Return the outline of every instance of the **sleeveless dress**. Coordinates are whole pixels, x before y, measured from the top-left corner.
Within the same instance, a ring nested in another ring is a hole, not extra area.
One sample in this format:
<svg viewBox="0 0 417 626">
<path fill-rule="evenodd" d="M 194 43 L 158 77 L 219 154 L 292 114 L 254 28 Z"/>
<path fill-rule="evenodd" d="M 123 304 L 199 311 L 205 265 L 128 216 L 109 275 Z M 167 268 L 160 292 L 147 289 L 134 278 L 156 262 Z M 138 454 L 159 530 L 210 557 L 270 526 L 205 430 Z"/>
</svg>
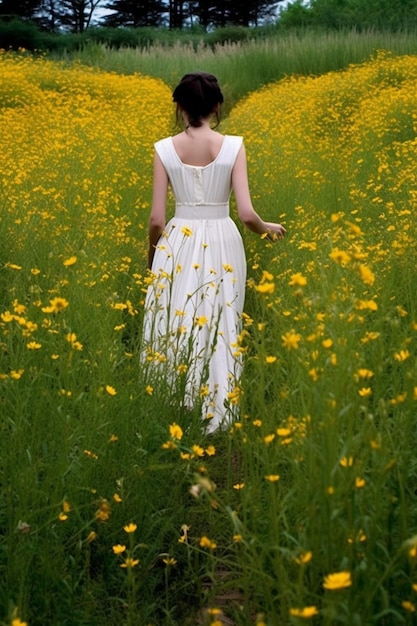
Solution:
<svg viewBox="0 0 417 626">
<path fill-rule="evenodd" d="M 184 407 L 191 409 L 199 402 L 202 407 L 203 423 L 209 433 L 231 422 L 235 415 L 242 363 L 239 348 L 239 337 L 244 300 L 246 277 L 246 261 L 242 238 L 229 213 L 229 202 L 231 191 L 231 174 L 242 143 L 242 137 L 226 135 L 216 158 L 206 166 L 193 166 L 182 162 L 174 147 L 172 136 L 155 143 L 155 148 L 166 170 L 175 200 L 175 215 L 167 224 L 164 232 L 157 244 L 153 260 L 151 278 L 147 288 L 143 329 L 142 354 L 150 376 L 157 376 L 164 370 L 168 386 L 182 393 Z"/>
</svg>

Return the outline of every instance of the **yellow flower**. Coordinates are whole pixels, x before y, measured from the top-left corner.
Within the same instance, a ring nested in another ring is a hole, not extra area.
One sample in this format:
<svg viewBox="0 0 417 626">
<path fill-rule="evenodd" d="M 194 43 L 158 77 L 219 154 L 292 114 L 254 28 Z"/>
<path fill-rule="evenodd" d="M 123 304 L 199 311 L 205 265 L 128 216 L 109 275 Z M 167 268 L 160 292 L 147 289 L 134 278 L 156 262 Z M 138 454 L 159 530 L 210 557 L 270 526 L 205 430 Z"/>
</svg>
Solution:
<svg viewBox="0 0 417 626">
<path fill-rule="evenodd" d="M 124 526 L 124 531 L 129 534 L 135 532 L 137 528 L 137 525 L 134 523 L 129 523 L 128 525 Z"/>
<path fill-rule="evenodd" d="M 348 457 L 344 457 L 340 460 L 339 464 L 343 467 L 349 467 L 353 466 L 353 464 L 354 460 L 352 456 Z"/>
<path fill-rule="evenodd" d="M 132 568 L 139 564 L 139 560 L 138 559 L 134 559 L 130 557 L 127 557 L 125 561 L 125 562 L 120 565 L 121 568 Z"/>
<path fill-rule="evenodd" d="M 107 384 L 105 388 L 107 393 L 112 396 L 115 396 L 117 393 L 114 387 L 108 385 Z"/>
<path fill-rule="evenodd" d="M 401 350 L 393 355 L 396 361 L 402 362 L 409 358 L 410 354 L 409 350 Z"/>
<path fill-rule="evenodd" d="M 164 557 L 162 560 L 166 566 L 173 566 L 177 564 L 177 560 L 175 558 L 171 557 Z"/>
<path fill-rule="evenodd" d="M 372 395 L 372 389 L 368 387 L 359 389 L 358 392 L 359 396 L 364 397 L 368 397 Z"/>
<path fill-rule="evenodd" d="M 291 616 L 298 617 L 304 619 L 309 619 L 313 617 L 318 614 L 318 610 L 316 606 L 312 605 L 311 605 L 301 608 L 302 609 L 296 608 L 290 608 L 290 612 L 289 610 Z"/>
<path fill-rule="evenodd" d="M 302 338 L 300 334 L 296 332 L 292 330 L 288 332 L 281 336 L 282 342 L 283 347 L 287 348 L 289 350 L 294 349 L 298 349 L 301 338 Z"/>
<path fill-rule="evenodd" d="M 34 341 L 32 341 L 28 343 L 26 347 L 30 350 L 37 350 L 41 348 L 42 346 L 42 344 L 38 342 Z"/>
<path fill-rule="evenodd" d="M 265 477 L 264 478 L 270 482 L 277 482 L 280 478 L 280 476 L 276 474 L 268 474 L 270 475 L 265 475 Z"/>
<path fill-rule="evenodd" d="M 276 362 L 277 361 L 277 357 L 275 356 L 266 356 L 265 361 L 267 364 L 271 364 Z"/>
<path fill-rule="evenodd" d="M 416 611 L 416 607 L 415 606 L 412 602 L 408 601 L 403 601 L 402 603 L 402 607 L 409 612 L 414 612 Z"/>
<path fill-rule="evenodd" d="M 112 546 L 112 551 L 113 549 L 114 554 L 118 555 L 123 553 L 126 549 L 126 546 L 124 545 L 118 544 Z"/>
<path fill-rule="evenodd" d="M 68 301 L 64 298 L 60 297 L 56 297 L 49 301 L 50 305 L 41 309 L 43 313 L 56 313 L 61 311 L 68 307 L 69 305 Z"/>
<path fill-rule="evenodd" d="M 373 285 L 375 281 L 375 276 L 371 270 L 365 265 L 363 264 L 359 264 L 359 271 L 360 277 L 363 282 L 368 285 Z"/>
<path fill-rule="evenodd" d="M 351 255 L 348 253 L 344 251 L 337 248 L 333 249 L 329 255 L 329 256 L 332 260 L 341 265 L 344 266 L 351 260 Z"/>
<path fill-rule="evenodd" d="M 153 387 L 151 385 L 147 385 L 145 389 L 145 391 L 148 395 L 152 395 L 153 393 Z"/>
<path fill-rule="evenodd" d="M 307 283 L 307 279 L 299 272 L 292 275 L 288 284 L 291 286 L 305 286 Z"/>
<path fill-rule="evenodd" d="M 183 226 L 181 230 L 182 234 L 187 237 L 190 237 L 192 234 L 192 230 L 187 226 Z"/>
<path fill-rule="evenodd" d="M 88 535 L 85 541 L 89 544 L 90 543 L 91 543 L 97 538 L 97 534 L 95 531 L 91 531 Z"/>
<path fill-rule="evenodd" d="M 11 622 L 11 626 L 28 626 L 28 623 L 25 621 L 20 620 L 20 618 L 16 617 L 14 618 L 13 618 Z"/>
<path fill-rule="evenodd" d="M 356 477 L 355 480 L 355 486 L 356 488 L 360 488 L 364 487 L 366 483 L 365 479 L 358 477 Z"/>
<path fill-rule="evenodd" d="M 324 578 L 323 587 L 328 590 L 338 590 L 346 588 L 352 585 L 351 575 L 349 571 L 342 571 L 340 572 L 332 573 L 328 575 Z"/>
<path fill-rule="evenodd" d="M 197 316 L 195 320 L 195 325 L 201 328 L 206 324 L 208 320 L 206 316 Z"/>
<path fill-rule="evenodd" d="M 275 283 L 269 282 L 265 282 L 256 286 L 255 287 L 256 291 L 257 291 L 262 294 L 272 294 L 274 291 L 275 287 Z"/>
<path fill-rule="evenodd" d="M 206 548 L 210 550 L 212 550 L 216 549 L 217 545 L 214 541 L 210 540 L 208 537 L 204 536 L 202 537 L 201 538 L 199 544 L 202 548 Z"/>
<path fill-rule="evenodd" d="M 200 457 L 204 456 L 204 449 L 200 446 L 196 444 L 195 443 L 192 447 L 192 451 L 195 456 Z"/>
<path fill-rule="evenodd" d="M 12 379 L 19 380 L 23 374 L 24 373 L 24 369 L 20 369 L 18 370 L 11 370 L 10 372 L 10 376 Z"/>
<path fill-rule="evenodd" d="M 77 257 L 74 255 L 63 261 L 63 265 L 66 267 L 68 267 L 74 265 L 77 261 Z"/>
<path fill-rule="evenodd" d="M 181 427 L 177 424 L 175 422 L 169 426 L 169 430 L 171 438 L 179 440 L 181 440 L 183 436 L 183 431 Z"/>
<path fill-rule="evenodd" d="M 227 264 L 223 264 L 223 267 L 225 271 L 229 273 L 233 272 L 233 267 L 231 265 Z"/>
<path fill-rule="evenodd" d="M 299 556 L 294 559 L 298 564 L 306 564 L 311 561 L 312 557 L 312 552 L 310 551 L 305 551 L 307 552 L 302 552 Z"/>
</svg>

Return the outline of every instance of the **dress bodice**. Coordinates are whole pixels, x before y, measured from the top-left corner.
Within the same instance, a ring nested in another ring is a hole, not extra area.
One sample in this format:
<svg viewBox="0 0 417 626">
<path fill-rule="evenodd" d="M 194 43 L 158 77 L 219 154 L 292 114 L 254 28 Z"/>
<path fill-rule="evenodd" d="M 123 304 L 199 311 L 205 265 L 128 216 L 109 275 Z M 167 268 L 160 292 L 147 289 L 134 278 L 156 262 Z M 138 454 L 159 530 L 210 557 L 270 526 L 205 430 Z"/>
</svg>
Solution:
<svg viewBox="0 0 417 626">
<path fill-rule="evenodd" d="M 228 203 L 231 191 L 231 175 L 239 151 L 242 144 L 242 137 L 229 135 L 225 135 L 219 152 L 214 160 L 205 166 L 196 166 L 187 164 L 182 161 L 176 151 L 171 137 L 164 138 L 155 144 L 155 149 L 165 168 L 174 194 L 177 205 L 199 207 L 221 205 Z"/>
</svg>

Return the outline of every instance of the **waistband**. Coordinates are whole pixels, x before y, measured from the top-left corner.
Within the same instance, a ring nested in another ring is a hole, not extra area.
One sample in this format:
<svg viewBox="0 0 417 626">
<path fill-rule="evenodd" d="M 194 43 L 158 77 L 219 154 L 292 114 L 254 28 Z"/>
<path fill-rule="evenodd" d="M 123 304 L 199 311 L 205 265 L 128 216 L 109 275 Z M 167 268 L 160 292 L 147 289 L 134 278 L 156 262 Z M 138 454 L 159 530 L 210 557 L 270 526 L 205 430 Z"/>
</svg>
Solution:
<svg viewBox="0 0 417 626">
<path fill-rule="evenodd" d="M 228 201 L 227 203 L 196 204 L 176 203 L 175 215 L 177 218 L 190 219 L 201 219 L 205 220 L 222 219 L 228 218 L 230 213 Z"/>
</svg>

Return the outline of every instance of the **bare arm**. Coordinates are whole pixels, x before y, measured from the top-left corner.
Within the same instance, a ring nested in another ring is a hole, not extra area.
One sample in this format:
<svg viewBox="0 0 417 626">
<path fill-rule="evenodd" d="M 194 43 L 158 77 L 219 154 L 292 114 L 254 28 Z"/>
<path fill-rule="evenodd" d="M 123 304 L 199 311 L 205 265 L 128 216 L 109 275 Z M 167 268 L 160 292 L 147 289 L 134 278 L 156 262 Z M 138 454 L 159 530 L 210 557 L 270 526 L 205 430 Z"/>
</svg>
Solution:
<svg viewBox="0 0 417 626">
<path fill-rule="evenodd" d="M 235 196 L 237 204 L 239 218 L 248 229 L 258 234 L 267 234 L 271 239 L 282 238 L 286 232 L 285 228 L 280 224 L 272 222 L 264 222 L 254 209 L 252 204 L 248 181 L 246 153 L 243 144 L 237 157 L 232 174 L 232 186 Z"/>
<path fill-rule="evenodd" d="M 168 187 L 168 177 L 165 169 L 158 155 L 155 153 L 154 159 L 153 180 L 153 187 L 152 206 L 148 226 L 149 249 L 148 252 L 148 267 L 151 268 L 156 245 L 165 227 L 166 219 L 166 207 Z"/>
</svg>

